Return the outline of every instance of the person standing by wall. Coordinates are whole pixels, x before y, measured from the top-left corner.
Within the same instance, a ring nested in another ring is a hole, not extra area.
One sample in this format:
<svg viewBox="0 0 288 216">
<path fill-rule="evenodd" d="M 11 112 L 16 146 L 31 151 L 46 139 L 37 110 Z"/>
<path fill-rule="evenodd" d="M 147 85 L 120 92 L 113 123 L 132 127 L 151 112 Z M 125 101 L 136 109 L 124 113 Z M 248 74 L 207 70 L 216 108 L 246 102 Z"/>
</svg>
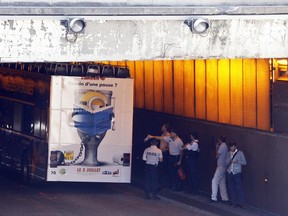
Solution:
<svg viewBox="0 0 288 216">
<path fill-rule="evenodd" d="M 227 176 L 228 186 L 230 194 L 231 202 L 232 206 L 234 207 L 238 206 L 243 208 L 244 206 L 244 194 L 242 184 L 242 165 L 246 165 L 247 164 L 246 159 L 243 152 L 237 149 L 237 145 L 236 142 L 233 142 L 229 143 L 229 150 L 230 150 L 227 156 L 226 163 L 228 167 L 227 172 L 228 172 Z"/>
<path fill-rule="evenodd" d="M 218 187 L 219 187 L 222 200 L 223 201 L 228 201 L 228 198 L 226 184 L 226 168 L 227 170 L 226 160 L 228 153 L 228 148 L 226 144 L 226 137 L 224 136 L 220 136 L 216 145 L 216 151 L 217 167 L 214 176 L 212 180 L 212 189 L 211 200 L 216 202 L 217 201 L 218 201 L 217 197 L 218 193 Z"/>
<path fill-rule="evenodd" d="M 176 191 L 180 190 L 180 180 L 178 174 L 178 169 L 180 166 L 182 161 L 183 151 L 182 152 L 183 144 L 182 139 L 178 137 L 177 132 L 173 129 L 171 129 L 169 137 L 165 136 L 164 137 L 160 136 L 153 136 L 148 134 L 148 136 L 147 136 L 149 139 L 154 138 L 160 140 L 164 139 L 163 140 L 167 142 L 169 147 L 169 170 L 170 182 L 170 186 L 172 190 Z"/>
<path fill-rule="evenodd" d="M 157 146 L 158 142 L 155 138 L 150 141 L 151 146 L 145 149 L 143 155 L 143 160 L 146 161 L 145 170 L 145 191 L 146 199 L 160 200 L 158 199 L 161 199 L 157 196 L 158 184 L 158 178 L 159 172 L 158 168 L 159 162 L 162 162 L 163 158 L 162 152 Z"/>
<path fill-rule="evenodd" d="M 164 187 L 168 188 L 169 186 L 169 146 L 167 142 L 163 139 L 161 140 L 160 141 L 160 148 L 162 152 L 163 156 L 163 160 L 161 164 L 160 165 L 160 178 L 161 186 Z M 166 123 L 164 124 L 163 124 L 161 128 L 162 134 L 161 136 L 164 137 L 170 137 L 170 125 Z"/>
<path fill-rule="evenodd" d="M 190 133 L 190 135 L 191 141 L 188 143 L 184 145 L 184 157 L 189 175 L 190 185 L 190 189 L 187 191 L 193 194 L 198 194 L 199 192 L 199 172 L 198 174 L 199 168 L 198 169 L 199 164 L 198 161 L 200 148 L 199 147 L 198 135 L 195 133 Z"/>
<path fill-rule="evenodd" d="M 160 178 L 160 183 L 162 187 L 164 187 L 168 188 L 169 186 L 169 146 L 167 142 L 163 139 L 161 139 L 160 142 L 160 148 L 162 152 L 163 157 L 163 161 L 162 162 L 159 166 Z M 161 126 L 161 133 L 162 131 L 161 137 L 170 137 L 170 124 L 166 123 Z M 149 139 L 148 135 L 144 140 L 144 142 L 148 141 Z"/>
</svg>

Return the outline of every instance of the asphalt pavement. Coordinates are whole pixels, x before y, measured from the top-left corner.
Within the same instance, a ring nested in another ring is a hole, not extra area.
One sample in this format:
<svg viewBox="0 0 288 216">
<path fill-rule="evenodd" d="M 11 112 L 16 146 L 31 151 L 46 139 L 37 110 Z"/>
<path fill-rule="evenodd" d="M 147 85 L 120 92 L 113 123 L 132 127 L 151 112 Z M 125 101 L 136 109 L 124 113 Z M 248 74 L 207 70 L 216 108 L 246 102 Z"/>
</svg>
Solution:
<svg viewBox="0 0 288 216">
<path fill-rule="evenodd" d="M 126 216 L 132 215 L 143 216 L 160 215 L 171 216 L 179 215 L 220 216 L 275 216 L 275 214 L 261 211 L 250 206 L 244 209 L 240 208 L 232 208 L 229 204 L 221 202 L 212 202 L 209 198 L 209 194 L 201 193 L 198 195 L 194 195 L 181 191 L 177 192 L 164 188 L 159 191 L 159 195 L 162 200 L 146 200 L 144 195 L 143 186 L 143 178 L 132 178 L 132 184 L 85 183 L 61 182 L 49 182 L 36 183 L 30 186 L 24 186 L 19 183 L 17 174 L 3 169 L 0 173 L 1 190 L 0 205 L 0 216 L 53 216 L 59 216 L 100 215 L 113 216 L 117 215 Z"/>
<path fill-rule="evenodd" d="M 0 169 L 0 189 L 1 193 L 0 200 L 0 216 L 136 216 L 192 216 L 218 216 L 218 215 L 192 206 L 186 205 L 172 199 L 167 198 L 161 195 L 162 200 L 147 200 L 141 187 L 136 187 L 132 184 L 80 182 L 33 182 L 29 185 L 21 185 L 19 179 L 19 175 L 15 172 L 8 170 Z"/>
</svg>

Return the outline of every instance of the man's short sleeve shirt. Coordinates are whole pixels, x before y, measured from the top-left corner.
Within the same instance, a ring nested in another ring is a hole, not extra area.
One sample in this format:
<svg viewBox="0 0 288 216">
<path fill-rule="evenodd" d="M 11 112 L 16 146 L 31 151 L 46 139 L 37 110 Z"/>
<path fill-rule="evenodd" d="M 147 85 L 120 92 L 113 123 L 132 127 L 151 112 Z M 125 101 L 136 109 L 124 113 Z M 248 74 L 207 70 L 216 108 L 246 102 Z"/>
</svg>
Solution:
<svg viewBox="0 0 288 216">
<path fill-rule="evenodd" d="M 163 138 L 167 143 L 168 141 L 169 147 L 169 154 L 175 156 L 180 155 L 180 153 L 182 149 L 183 144 L 182 140 L 178 137 L 173 140 L 171 137 L 163 137 Z"/>
<path fill-rule="evenodd" d="M 188 143 L 187 148 L 187 150 L 198 151 L 199 149 L 199 145 L 197 141 L 193 141 L 193 143 Z"/>
<path fill-rule="evenodd" d="M 147 161 L 146 162 L 146 164 L 154 165 L 158 165 L 159 160 L 162 158 L 163 158 L 162 151 L 158 148 L 156 147 L 158 146 L 151 146 L 147 148 L 146 148 L 143 154 L 143 160 Z"/>
</svg>

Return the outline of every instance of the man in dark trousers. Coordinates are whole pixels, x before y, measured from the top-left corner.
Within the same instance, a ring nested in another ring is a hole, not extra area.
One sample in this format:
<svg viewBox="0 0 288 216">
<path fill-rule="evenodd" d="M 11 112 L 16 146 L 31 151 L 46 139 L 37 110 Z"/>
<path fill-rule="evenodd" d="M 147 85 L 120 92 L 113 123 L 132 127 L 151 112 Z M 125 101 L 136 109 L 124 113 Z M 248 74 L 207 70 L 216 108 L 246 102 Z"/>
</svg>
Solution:
<svg viewBox="0 0 288 216">
<path fill-rule="evenodd" d="M 162 162 L 163 158 L 162 151 L 157 147 L 158 141 L 155 139 L 151 139 L 150 143 L 151 147 L 146 148 L 143 154 L 143 160 L 146 161 L 145 170 L 145 194 L 147 199 L 159 200 L 160 199 L 157 195 L 158 185 L 158 179 L 159 171 L 158 166 L 159 162 Z"/>
<path fill-rule="evenodd" d="M 187 168 L 189 175 L 190 184 L 190 189 L 187 191 L 195 195 L 199 193 L 199 181 L 198 164 L 199 152 L 200 150 L 198 142 L 198 135 L 195 133 L 190 133 L 190 135 L 191 141 L 188 143 L 184 145 L 184 158 L 186 162 Z"/>
<path fill-rule="evenodd" d="M 161 141 L 160 139 L 160 148 L 162 152 L 163 156 L 163 161 L 160 165 L 160 180 L 159 178 L 162 187 L 164 187 L 168 188 L 169 186 L 169 147 L 167 142 L 162 139 Z M 164 137 L 169 137 L 170 135 L 170 125 L 166 123 L 162 125 L 161 130 L 162 132 L 161 136 Z"/>
<path fill-rule="evenodd" d="M 242 179 L 241 175 L 242 169 L 242 165 L 246 165 L 247 164 L 246 159 L 243 152 L 237 149 L 237 145 L 236 142 L 233 142 L 229 143 L 229 152 L 226 161 L 228 168 L 227 170 L 228 174 L 227 173 L 228 186 L 231 198 L 232 206 L 234 207 L 238 206 L 242 208 L 244 207 L 244 196 L 242 184 Z"/>
<path fill-rule="evenodd" d="M 178 138 L 177 132 L 173 129 L 171 129 L 170 134 L 170 136 L 157 136 L 149 135 L 148 133 L 147 139 L 152 139 L 163 140 L 167 142 L 169 147 L 169 168 L 170 182 L 171 190 L 175 191 L 179 191 L 181 189 L 180 186 L 180 180 L 178 174 L 178 169 L 180 166 L 182 161 L 183 151 L 183 144 L 182 140 L 179 136 Z"/>
</svg>

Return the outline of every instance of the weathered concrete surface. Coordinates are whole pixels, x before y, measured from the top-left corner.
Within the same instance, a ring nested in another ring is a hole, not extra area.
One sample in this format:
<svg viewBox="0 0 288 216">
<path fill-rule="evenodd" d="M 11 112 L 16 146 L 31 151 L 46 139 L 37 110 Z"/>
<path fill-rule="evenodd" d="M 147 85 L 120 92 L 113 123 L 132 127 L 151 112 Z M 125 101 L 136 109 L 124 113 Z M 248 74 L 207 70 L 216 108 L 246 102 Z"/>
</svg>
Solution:
<svg viewBox="0 0 288 216">
<path fill-rule="evenodd" d="M 201 0 L 197 1 L 185 0 L 36 0 L 38 1 L 32 0 L 0 0 L 0 4 L 7 5 L 53 5 L 86 4 L 96 4 L 100 6 L 103 5 L 113 5 L 117 6 L 126 5 L 137 6 L 142 5 L 155 6 L 172 5 L 170 6 L 191 5 L 196 6 L 219 5 L 267 5 L 271 6 L 276 5 L 284 5 L 288 2 L 284 0 L 265 0 L 267 1 L 259 0 L 233 0 L 235 1 L 229 0 Z"/>
<path fill-rule="evenodd" d="M 1 62 L 12 62 L 79 61 L 124 60 L 168 59 L 223 58 L 273 58 L 288 57 L 288 32 L 287 23 L 288 15 L 274 16 L 218 16 L 206 16 L 210 21 L 210 30 L 204 35 L 192 34 L 188 26 L 182 22 L 186 19 L 193 18 L 193 16 L 141 17 L 132 16 L 128 17 L 99 17 L 93 16 L 85 17 L 86 25 L 85 34 L 79 34 L 77 39 L 73 44 L 74 36 L 70 34 L 66 35 L 66 30 L 64 26 L 60 25 L 60 21 L 68 17 L 0 17 L 0 36 Z"/>
<path fill-rule="evenodd" d="M 160 6 L 156 5 L 128 5 L 106 4 L 100 5 L 96 3 L 79 3 L 75 4 L 71 3 L 65 4 L 45 4 L 37 2 L 33 4 L 30 2 L 10 4 L 4 4 L 0 2 L 0 15 L 6 16 L 10 15 L 12 16 L 16 15 L 29 16 L 33 15 L 40 16 L 61 16 L 65 15 L 70 16 L 79 16 L 77 15 L 86 16 L 138 16 L 160 16 L 197 15 L 263 15 L 288 14 L 288 5 L 268 5 L 264 3 L 261 5 L 236 5 L 238 4 L 230 5 L 221 4 L 211 5 L 180 5 L 174 6 L 173 4 L 169 5 L 169 4 Z"/>
</svg>

